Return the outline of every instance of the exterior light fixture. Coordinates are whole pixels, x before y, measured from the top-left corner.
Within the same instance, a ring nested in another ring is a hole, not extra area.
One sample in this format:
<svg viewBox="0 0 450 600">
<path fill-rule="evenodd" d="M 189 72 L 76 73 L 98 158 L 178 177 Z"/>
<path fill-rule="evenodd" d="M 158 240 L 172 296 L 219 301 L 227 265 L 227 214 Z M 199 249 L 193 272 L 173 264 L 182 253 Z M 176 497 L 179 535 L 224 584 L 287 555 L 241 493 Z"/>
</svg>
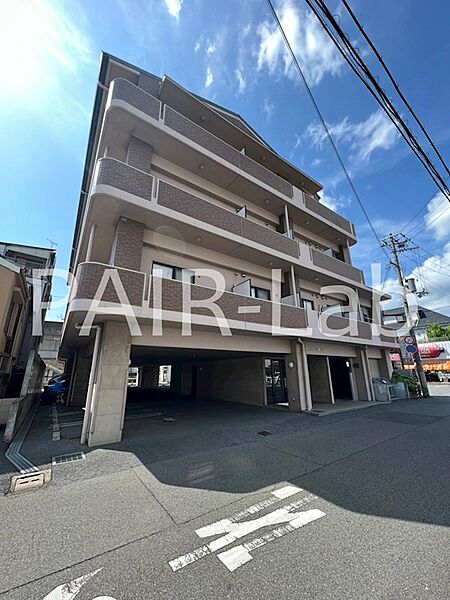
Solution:
<svg viewBox="0 0 450 600">
<path fill-rule="evenodd" d="M 270 266 L 272 266 L 273 265 L 273 261 L 269 261 L 268 264 Z"/>
<path fill-rule="evenodd" d="M 310 221 L 309 220 L 305 220 L 305 225 L 309 225 L 310 223 Z"/>
<path fill-rule="evenodd" d="M 205 168 L 205 166 L 202 162 L 199 166 L 199 170 L 203 171 Z"/>
<path fill-rule="evenodd" d="M 317 281 L 320 279 L 318 277 L 314 277 L 314 280 Z"/>
<path fill-rule="evenodd" d="M 201 236 L 197 236 L 195 239 L 195 241 L 199 243 L 202 242 L 202 238 Z"/>
<path fill-rule="evenodd" d="M 267 205 L 269 203 L 269 199 L 265 199 L 264 201 Z"/>
<path fill-rule="evenodd" d="M 287 366 L 291 369 L 294 368 L 295 364 L 294 366 L 294 362 L 290 361 Z"/>
<path fill-rule="evenodd" d="M 201 115 L 200 117 L 200 121 L 204 122 L 206 119 L 205 115 Z"/>
</svg>

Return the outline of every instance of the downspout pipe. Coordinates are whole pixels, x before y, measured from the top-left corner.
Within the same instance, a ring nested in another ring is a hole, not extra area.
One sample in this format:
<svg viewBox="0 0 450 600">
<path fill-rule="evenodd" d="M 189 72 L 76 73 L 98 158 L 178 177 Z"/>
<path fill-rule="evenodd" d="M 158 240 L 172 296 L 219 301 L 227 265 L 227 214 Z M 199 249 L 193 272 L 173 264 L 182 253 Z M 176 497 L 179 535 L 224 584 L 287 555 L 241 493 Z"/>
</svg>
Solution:
<svg viewBox="0 0 450 600">
<path fill-rule="evenodd" d="M 297 340 L 300 345 L 302 349 L 301 351 L 303 372 L 304 392 L 305 392 L 306 408 L 307 411 L 311 411 L 313 407 L 312 406 L 312 402 L 310 386 L 309 375 L 309 370 L 308 366 L 305 346 L 303 341 L 301 338 L 297 338 Z"/>
<path fill-rule="evenodd" d="M 91 368 L 89 378 L 86 402 L 84 409 L 85 411 L 81 435 L 80 443 L 86 443 L 87 439 L 87 434 L 90 424 L 93 405 L 93 394 L 96 381 L 97 371 L 97 366 L 100 349 L 100 345 L 102 332 L 102 325 L 93 325 L 91 326 L 95 331 L 94 345 Z M 81 325 L 74 325 L 77 329 L 81 328 Z"/>
</svg>

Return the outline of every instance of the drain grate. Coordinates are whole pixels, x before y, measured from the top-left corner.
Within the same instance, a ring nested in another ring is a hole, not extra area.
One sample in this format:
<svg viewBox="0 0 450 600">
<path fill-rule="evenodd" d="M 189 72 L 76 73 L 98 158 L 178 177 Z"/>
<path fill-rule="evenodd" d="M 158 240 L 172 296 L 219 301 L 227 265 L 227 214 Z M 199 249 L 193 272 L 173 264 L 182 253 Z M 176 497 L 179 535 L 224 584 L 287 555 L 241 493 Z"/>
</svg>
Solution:
<svg viewBox="0 0 450 600">
<path fill-rule="evenodd" d="M 263 430 L 258 432 L 257 433 L 257 434 L 263 436 L 268 436 L 273 434 L 269 431 L 267 430 Z"/>
<path fill-rule="evenodd" d="M 87 457 L 85 455 L 83 452 L 68 454 L 67 454 L 55 456 L 52 458 L 52 465 L 56 465 L 61 464 L 83 460 Z"/>
<path fill-rule="evenodd" d="M 18 493 L 37 489 L 41 487 L 50 480 L 50 471 L 38 471 L 32 473 L 13 476 L 11 479 L 10 493 Z"/>
</svg>

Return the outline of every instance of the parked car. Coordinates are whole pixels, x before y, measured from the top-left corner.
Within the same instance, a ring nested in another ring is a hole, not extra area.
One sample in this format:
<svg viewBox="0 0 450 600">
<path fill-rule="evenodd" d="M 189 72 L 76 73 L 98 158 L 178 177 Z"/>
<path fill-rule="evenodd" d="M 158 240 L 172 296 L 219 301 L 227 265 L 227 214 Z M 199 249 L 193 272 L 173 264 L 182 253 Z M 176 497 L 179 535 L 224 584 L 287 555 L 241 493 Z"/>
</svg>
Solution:
<svg viewBox="0 0 450 600">
<path fill-rule="evenodd" d="M 54 377 L 49 380 L 49 384 L 45 386 L 41 396 L 41 401 L 50 403 L 54 402 L 63 404 L 66 400 L 68 392 L 70 378 L 70 374 L 62 374 Z"/>
</svg>

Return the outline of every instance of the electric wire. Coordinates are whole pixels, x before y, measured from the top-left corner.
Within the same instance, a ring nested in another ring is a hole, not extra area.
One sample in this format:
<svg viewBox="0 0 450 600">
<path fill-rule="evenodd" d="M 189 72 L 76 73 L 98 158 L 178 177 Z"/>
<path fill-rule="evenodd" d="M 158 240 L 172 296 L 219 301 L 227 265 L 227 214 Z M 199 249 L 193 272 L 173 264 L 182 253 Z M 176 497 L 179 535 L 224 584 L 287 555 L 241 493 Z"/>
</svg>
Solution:
<svg viewBox="0 0 450 600">
<path fill-rule="evenodd" d="M 362 80 L 365 86 L 375 97 L 378 103 L 382 108 L 413 152 L 423 165 L 430 176 L 438 188 L 446 197 L 450 202 L 450 191 L 441 175 L 433 163 L 429 158 L 404 120 L 395 108 L 390 100 L 370 71 L 366 64 L 352 45 L 348 37 L 341 28 L 323 0 L 306 0 L 306 2 L 317 17 L 318 15 L 317 11 L 313 5 L 314 3 L 324 14 L 334 29 L 345 48 L 364 75 L 367 80 L 361 75 Z M 342 49 L 334 36 L 330 36 L 333 42 L 344 57 L 347 63 L 354 69 L 354 65 L 347 55 Z M 326 32 L 330 35 L 330 29 L 325 27 Z M 322 26 L 324 26 L 324 20 L 320 19 Z"/>
<path fill-rule="evenodd" d="M 373 225 L 371 220 L 346 167 L 342 158 L 332 137 L 324 118 L 312 92 L 308 84 L 302 69 L 282 26 L 271 0 L 266 1 L 286 47 L 290 55 L 294 65 L 301 79 L 309 98 L 312 103 L 323 128 L 328 138 L 334 152 L 347 180 L 350 187 L 363 213 L 374 236 L 381 247 L 381 240 Z M 385 255 L 389 258 L 386 248 L 382 248 Z"/>
<path fill-rule="evenodd" d="M 441 154 L 421 121 L 402 92 L 399 86 L 376 47 L 353 12 L 347 1 L 348 0 L 341 0 L 342 3 L 365 40 L 375 55 L 399 96 L 418 125 L 433 149 L 447 173 L 450 177 L 450 171 Z"/>
</svg>

